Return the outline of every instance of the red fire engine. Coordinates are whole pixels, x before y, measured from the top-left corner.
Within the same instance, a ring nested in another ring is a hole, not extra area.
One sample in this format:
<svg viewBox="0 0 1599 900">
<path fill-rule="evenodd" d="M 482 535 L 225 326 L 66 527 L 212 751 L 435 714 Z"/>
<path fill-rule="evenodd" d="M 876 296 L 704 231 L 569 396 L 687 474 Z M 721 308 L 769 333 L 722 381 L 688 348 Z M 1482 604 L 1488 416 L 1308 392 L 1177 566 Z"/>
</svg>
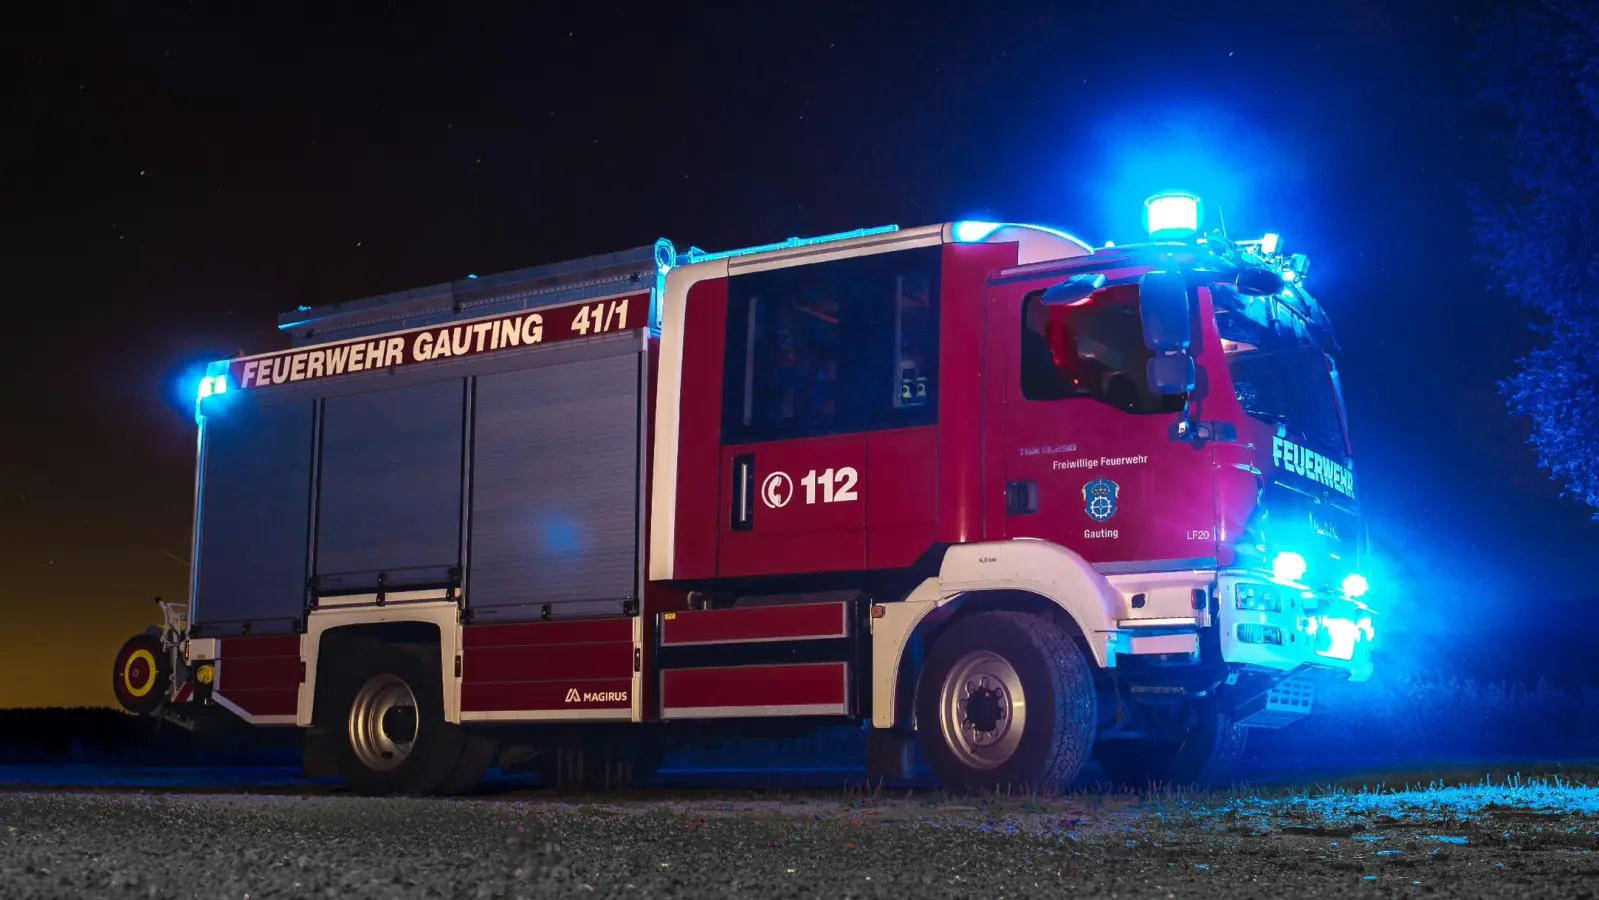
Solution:
<svg viewBox="0 0 1599 900">
<path fill-rule="evenodd" d="M 1146 200 L 1149 242 L 1096 248 L 1050 227 L 976 222 L 866 230 L 719 253 L 651 247 L 285 314 L 290 349 L 213 363 L 200 387 L 191 600 L 121 650 L 113 676 L 123 706 L 189 726 L 219 711 L 253 726 L 305 729 L 307 767 L 368 793 L 451 794 L 473 786 L 492 765 L 523 764 L 567 785 L 623 784 L 646 776 L 670 747 L 693 741 L 863 728 L 873 773 L 902 774 L 917 744 L 939 780 L 950 788 L 1063 787 L 1092 759 L 1113 781 L 1203 781 L 1225 776 L 1251 727 L 1281 727 L 1311 712 L 1322 680 L 1369 678 L 1372 614 L 1364 599 L 1366 552 L 1329 322 L 1304 285 L 1307 260 L 1283 254 L 1277 236 L 1243 242 L 1203 229 L 1198 198 L 1166 193 Z"/>
</svg>

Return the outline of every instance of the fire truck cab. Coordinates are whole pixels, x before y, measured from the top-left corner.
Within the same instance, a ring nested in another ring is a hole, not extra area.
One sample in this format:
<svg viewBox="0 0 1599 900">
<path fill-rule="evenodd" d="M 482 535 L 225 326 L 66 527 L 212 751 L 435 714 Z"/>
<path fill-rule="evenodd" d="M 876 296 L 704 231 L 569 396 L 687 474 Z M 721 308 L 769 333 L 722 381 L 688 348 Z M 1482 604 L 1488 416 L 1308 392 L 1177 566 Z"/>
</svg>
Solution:
<svg viewBox="0 0 1599 900">
<path fill-rule="evenodd" d="M 975 222 L 867 230 L 720 253 L 656 247 L 286 315 L 293 349 L 214 363 L 201 389 L 193 588 L 188 607 L 172 607 L 164 630 L 129 640 L 113 674 L 124 707 L 190 724 L 207 707 L 254 725 L 305 728 L 308 760 L 367 793 L 456 793 L 495 765 L 528 764 L 561 783 L 612 784 L 643 778 L 675 742 L 794 733 L 830 724 L 864 728 L 873 771 L 903 774 L 915 746 L 949 788 L 1064 788 L 1092 759 L 1113 782 L 1214 782 L 1228 777 L 1251 727 L 1280 727 L 1311 713 L 1322 680 L 1369 678 L 1373 612 L 1366 604 L 1366 547 L 1329 321 L 1304 286 L 1308 261 L 1283 254 L 1277 236 L 1246 242 L 1203 230 L 1198 197 L 1167 193 L 1147 200 L 1148 243 L 1096 248 L 1051 227 Z"/>
</svg>

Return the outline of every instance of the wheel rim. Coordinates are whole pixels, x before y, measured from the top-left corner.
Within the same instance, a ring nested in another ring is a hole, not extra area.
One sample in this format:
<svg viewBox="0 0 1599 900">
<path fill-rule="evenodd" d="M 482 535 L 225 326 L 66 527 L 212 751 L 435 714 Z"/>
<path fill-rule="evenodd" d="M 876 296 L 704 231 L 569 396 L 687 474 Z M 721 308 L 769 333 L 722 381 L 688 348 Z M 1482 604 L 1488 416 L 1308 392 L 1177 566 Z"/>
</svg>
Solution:
<svg viewBox="0 0 1599 900">
<path fill-rule="evenodd" d="M 418 720 L 416 696 L 404 681 L 394 675 L 380 675 L 369 680 L 359 691 L 352 704 L 348 726 L 349 745 L 362 764 L 373 770 L 386 771 L 400 766 L 410 754 L 416 738 Z"/>
<path fill-rule="evenodd" d="M 946 744 L 961 763 L 976 769 L 989 770 L 999 767 L 1011 758 L 1020 742 L 1026 723 L 1026 701 L 1019 674 L 1008 661 L 988 651 L 975 651 L 964 656 L 953 666 L 943 682 L 940 693 L 940 722 Z"/>
</svg>

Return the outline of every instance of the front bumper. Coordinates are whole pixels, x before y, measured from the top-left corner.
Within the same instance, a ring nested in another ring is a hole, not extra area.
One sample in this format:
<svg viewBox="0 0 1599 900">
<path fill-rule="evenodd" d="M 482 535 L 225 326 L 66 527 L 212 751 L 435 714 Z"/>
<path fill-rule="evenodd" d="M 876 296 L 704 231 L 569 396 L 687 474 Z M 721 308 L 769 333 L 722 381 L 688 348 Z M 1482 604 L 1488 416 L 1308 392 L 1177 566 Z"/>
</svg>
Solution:
<svg viewBox="0 0 1599 900">
<path fill-rule="evenodd" d="M 1376 635 L 1371 610 L 1335 591 L 1315 590 L 1300 584 L 1277 581 L 1263 573 L 1244 570 L 1219 572 L 1215 589 L 1217 626 L 1222 659 L 1229 665 L 1288 672 L 1307 667 L 1345 672 L 1350 682 L 1365 682 L 1372 674 L 1372 646 Z M 1249 608 L 1239 609 L 1241 595 Z"/>
</svg>

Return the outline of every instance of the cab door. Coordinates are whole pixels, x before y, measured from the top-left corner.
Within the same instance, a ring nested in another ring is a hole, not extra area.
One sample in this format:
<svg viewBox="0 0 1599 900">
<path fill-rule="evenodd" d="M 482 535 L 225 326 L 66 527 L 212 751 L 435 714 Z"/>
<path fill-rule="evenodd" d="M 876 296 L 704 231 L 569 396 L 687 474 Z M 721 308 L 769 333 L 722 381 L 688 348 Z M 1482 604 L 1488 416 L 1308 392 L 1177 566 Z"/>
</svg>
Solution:
<svg viewBox="0 0 1599 900">
<path fill-rule="evenodd" d="M 899 542 L 909 533 L 933 532 L 937 509 L 931 502 L 907 507 L 903 497 L 933 497 L 936 462 L 915 452 L 916 466 L 896 463 L 909 452 L 923 449 L 914 436 L 889 433 L 909 425 L 926 425 L 930 450 L 936 412 L 936 318 L 932 319 L 933 344 L 918 355 L 905 353 L 907 322 L 922 322 L 903 307 L 936 302 L 937 246 L 768 269 L 729 277 L 720 459 L 721 513 L 718 529 L 717 575 L 723 578 L 865 570 L 874 555 L 869 523 Z"/>
<path fill-rule="evenodd" d="M 997 292 L 989 298 L 990 351 L 1003 361 L 1002 376 L 989 382 L 989 421 L 998 425 L 1000 447 L 990 454 L 989 482 L 994 500 L 990 521 L 1001 523 L 1000 536 L 1043 538 L 1073 549 L 1093 564 L 1110 565 L 1201 556 L 1210 537 L 1212 496 L 1208 474 L 1209 457 L 1170 437 L 1181 408 L 1181 399 L 1154 395 L 1147 389 L 1144 371 L 1149 352 L 1142 345 L 1135 283 L 1109 286 L 1091 297 L 1065 307 L 1044 307 L 1037 290 Z"/>
</svg>

